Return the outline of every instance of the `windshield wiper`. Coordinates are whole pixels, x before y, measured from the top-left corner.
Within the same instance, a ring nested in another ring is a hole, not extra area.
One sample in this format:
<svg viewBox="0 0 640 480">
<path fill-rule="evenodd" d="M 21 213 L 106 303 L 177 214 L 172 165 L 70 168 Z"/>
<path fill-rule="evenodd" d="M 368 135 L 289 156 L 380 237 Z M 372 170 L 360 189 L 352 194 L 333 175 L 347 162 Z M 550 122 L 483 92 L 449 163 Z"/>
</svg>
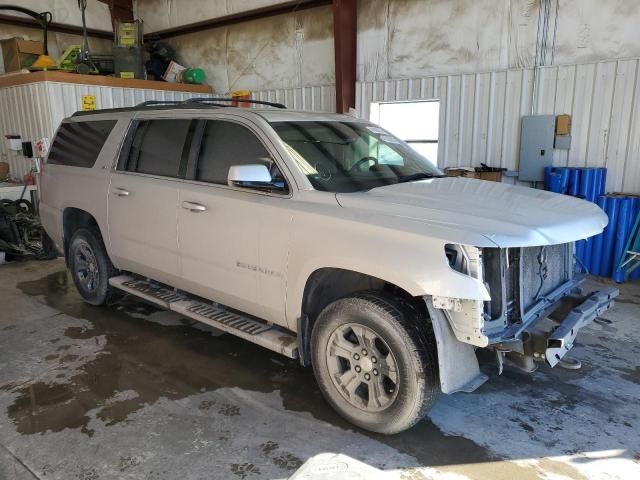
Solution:
<svg viewBox="0 0 640 480">
<path fill-rule="evenodd" d="M 445 175 L 441 175 L 421 172 L 415 174 L 404 176 L 399 177 L 398 183 L 404 183 L 409 182 L 426 179 L 439 178 L 443 178 Z"/>
</svg>

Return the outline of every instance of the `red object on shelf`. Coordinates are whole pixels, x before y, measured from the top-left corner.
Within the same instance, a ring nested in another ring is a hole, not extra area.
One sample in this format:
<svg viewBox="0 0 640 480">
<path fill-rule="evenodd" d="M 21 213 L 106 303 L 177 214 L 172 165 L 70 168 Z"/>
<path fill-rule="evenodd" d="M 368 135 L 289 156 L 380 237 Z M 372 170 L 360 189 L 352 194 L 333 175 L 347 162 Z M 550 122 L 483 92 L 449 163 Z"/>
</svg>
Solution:
<svg viewBox="0 0 640 480">
<path fill-rule="evenodd" d="M 243 108 L 248 108 L 250 105 L 250 103 L 243 100 L 250 100 L 252 93 L 250 90 L 242 90 L 236 91 L 231 93 L 232 103 L 233 106 L 237 107 L 239 106 Z"/>
</svg>

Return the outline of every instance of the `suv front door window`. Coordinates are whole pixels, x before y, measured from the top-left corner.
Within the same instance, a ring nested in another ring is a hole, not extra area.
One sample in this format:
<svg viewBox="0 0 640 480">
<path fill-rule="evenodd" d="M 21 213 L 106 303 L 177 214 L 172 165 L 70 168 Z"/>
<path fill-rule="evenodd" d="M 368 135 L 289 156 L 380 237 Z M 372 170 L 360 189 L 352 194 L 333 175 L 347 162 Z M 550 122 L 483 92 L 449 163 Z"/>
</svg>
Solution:
<svg viewBox="0 0 640 480">
<path fill-rule="evenodd" d="M 268 168 L 275 185 L 279 186 L 278 193 L 287 193 L 286 183 L 282 174 L 266 148 L 254 133 L 244 126 L 230 122 L 213 120 L 206 122 L 195 172 L 195 180 L 226 185 L 230 167 L 235 166 L 261 164 Z"/>
</svg>

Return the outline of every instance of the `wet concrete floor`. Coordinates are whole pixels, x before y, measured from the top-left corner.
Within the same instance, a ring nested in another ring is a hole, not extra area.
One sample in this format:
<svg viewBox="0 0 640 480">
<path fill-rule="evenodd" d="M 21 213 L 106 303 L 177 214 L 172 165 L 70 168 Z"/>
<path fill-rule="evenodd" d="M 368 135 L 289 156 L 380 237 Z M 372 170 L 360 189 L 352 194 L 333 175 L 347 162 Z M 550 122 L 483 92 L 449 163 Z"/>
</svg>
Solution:
<svg viewBox="0 0 640 480">
<path fill-rule="evenodd" d="M 498 378 L 490 357 L 482 359 L 491 380 L 475 393 L 442 396 L 428 418 L 411 430 L 395 436 L 374 435 L 352 427 L 337 416 L 322 398 L 310 369 L 262 348 L 128 297 L 106 308 L 83 304 L 64 268 L 63 261 L 0 265 L 0 478 L 58 478 L 63 479 L 288 478 L 309 458 L 324 452 L 341 453 L 383 470 L 388 478 L 418 479 L 429 478 L 640 478 L 640 331 L 638 322 L 640 285 L 624 286 L 621 300 L 604 322 L 590 326 L 580 337 L 574 353 L 584 362 L 581 371 L 542 368 L 530 377 L 510 370 Z"/>
</svg>

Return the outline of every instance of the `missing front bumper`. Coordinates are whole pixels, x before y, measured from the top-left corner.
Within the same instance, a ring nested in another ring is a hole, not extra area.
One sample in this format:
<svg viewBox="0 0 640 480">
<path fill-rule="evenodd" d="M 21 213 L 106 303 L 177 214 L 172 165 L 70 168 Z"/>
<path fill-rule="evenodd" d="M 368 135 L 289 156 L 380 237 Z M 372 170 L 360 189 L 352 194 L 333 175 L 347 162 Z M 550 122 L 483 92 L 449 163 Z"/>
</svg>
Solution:
<svg viewBox="0 0 640 480">
<path fill-rule="evenodd" d="M 619 295 L 619 290 L 615 288 L 609 287 L 592 293 L 580 304 L 572 308 L 564 319 L 551 331 L 546 340 L 546 348 L 544 352 L 544 358 L 551 367 L 557 365 L 566 354 L 573 346 L 574 342 L 579 330 L 590 323 L 604 312 L 612 307 L 615 303 L 614 299 Z"/>
<path fill-rule="evenodd" d="M 551 368 L 558 364 L 574 345 L 575 338 L 580 330 L 613 306 L 615 297 L 619 294 L 618 289 L 608 287 L 586 295 L 576 292 L 565 295 L 550 306 L 536 318 L 525 326 L 519 326 L 518 338 L 496 344 L 492 347 L 511 365 L 526 372 L 533 372 L 536 368 L 535 363 L 545 361 Z"/>
</svg>

